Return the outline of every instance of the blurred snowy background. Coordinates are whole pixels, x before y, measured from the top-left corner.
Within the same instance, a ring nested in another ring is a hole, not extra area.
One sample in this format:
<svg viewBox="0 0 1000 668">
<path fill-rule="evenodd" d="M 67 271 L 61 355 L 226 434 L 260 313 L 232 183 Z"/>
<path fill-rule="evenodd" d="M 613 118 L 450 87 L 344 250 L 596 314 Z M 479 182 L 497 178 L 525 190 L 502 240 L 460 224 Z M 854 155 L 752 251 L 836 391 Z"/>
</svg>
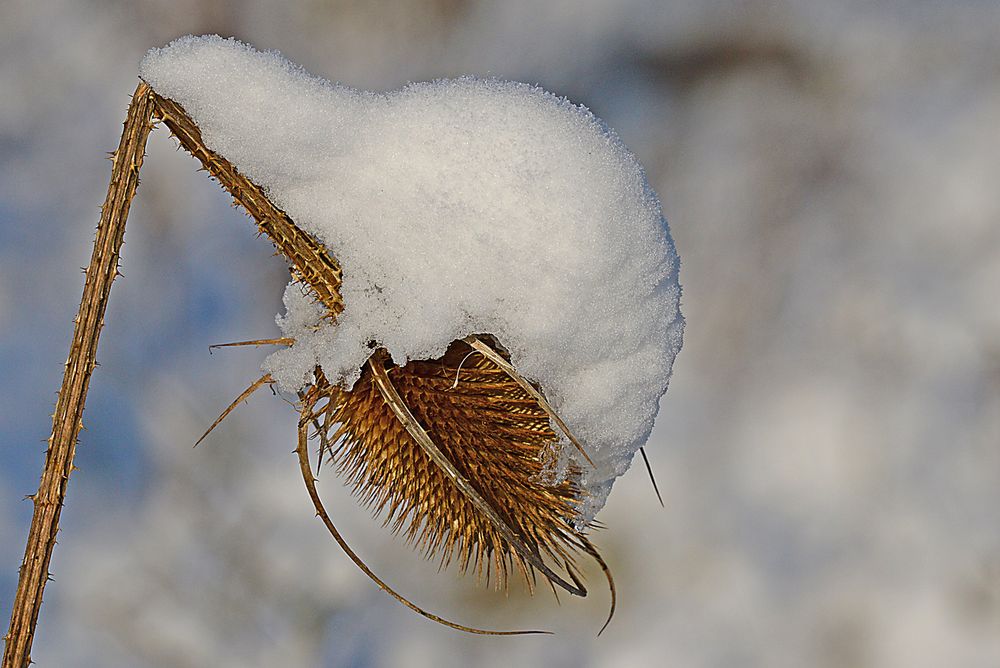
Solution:
<svg viewBox="0 0 1000 668">
<path fill-rule="evenodd" d="M 314 73 L 360 88 L 387 90 L 409 81 L 471 73 L 533 82 L 586 105 L 613 126 L 644 163 L 661 197 L 682 259 L 687 339 L 648 449 L 667 506 L 659 508 L 640 464 L 616 484 L 597 538 L 619 581 L 619 614 L 603 637 L 595 639 L 607 603 L 596 572 L 587 600 L 485 592 L 450 570 L 442 574 L 369 518 L 328 472 L 322 486 L 346 535 L 377 572 L 428 609 L 476 626 L 555 629 L 556 636 L 507 639 L 468 637 L 423 620 L 386 597 L 347 561 L 313 516 L 291 454 L 295 414 L 285 402 L 262 391 L 196 451 L 189 445 L 256 373 L 264 350 L 207 351 L 208 344 L 273 335 L 286 270 L 251 225 L 161 130 L 153 135 L 124 250 L 123 279 L 115 284 L 81 442 L 33 656 L 40 666 L 1000 666 L 1000 306 L 1000 6 L 993 2 L 649 1 L 213 2 L 202 0 L 6 0 L 0 7 L 0 433 L 0 617 L 6 626 L 34 492 L 91 241 L 124 114 L 142 53 L 185 33 L 221 33 L 282 52 Z"/>
</svg>

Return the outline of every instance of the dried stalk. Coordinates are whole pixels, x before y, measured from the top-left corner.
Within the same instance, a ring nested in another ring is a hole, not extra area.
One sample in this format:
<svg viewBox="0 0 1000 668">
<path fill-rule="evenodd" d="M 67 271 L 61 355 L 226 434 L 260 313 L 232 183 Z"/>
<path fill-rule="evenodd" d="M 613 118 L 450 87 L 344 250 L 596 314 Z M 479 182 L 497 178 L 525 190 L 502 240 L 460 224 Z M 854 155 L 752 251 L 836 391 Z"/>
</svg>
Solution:
<svg viewBox="0 0 1000 668">
<path fill-rule="evenodd" d="M 341 269 L 325 250 L 270 202 L 262 190 L 205 147 L 198 127 L 176 103 L 159 96 L 144 82 L 138 86 L 132 98 L 118 150 L 112 156 L 112 175 L 98 228 L 92 258 L 88 269 L 63 382 L 58 396 L 45 464 L 37 494 L 31 496 L 35 509 L 19 577 L 1 668 L 24 668 L 30 664 L 30 652 L 58 527 L 58 522 L 73 461 L 90 377 L 96 365 L 96 350 L 112 282 L 116 276 L 127 216 L 139 182 L 138 177 L 154 115 L 163 121 L 180 141 L 257 221 L 259 231 L 269 236 L 278 248 L 291 261 L 294 274 L 312 288 L 333 317 L 344 309 L 339 294 Z"/>
<path fill-rule="evenodd" d="M 342 277 L 340 266 L 317 241 L 294 224 L 287 214 L 274 206 L 260 187 L 245 177 L 228 161 L 205 146 L 199 128 L 180 105 L 151 91 L 155 117 L 163 121 L 184 148 L 201 162 L 203 166 L 257 222 L 258 230 L 269 237 L 281 253 L 291 262 L 293 273 L 313 290 L 321 302 L 326 306 L 331 317 L 335 317 L 343 311 L 343 302 L 339 293 Z"/>
<path fill-rule="evenodd" d="M 138 177 L 151 124 L 153 107 L 152 92 L 148 85 L 140 83 L 132 97 L 119 147 L 112 156 L 113 166 L 111 179 L 98 227 L 91 261 L 86 271 L 85 283 L 64 376 L 57 400 L 44 468 L 37 493 L 32 496 L 34 512 L 19 577 L 1 668 L 26 668 L 30 663 L 30 651 L 57 533 L 59 519 L 73 462 L 78 434 L 82 426 L 81 418 L 92 372 L 96 365 L 96 352 L 112 282 L 118 274 L 118 265 L 127 215 L 139 181 Z"/>
</svg>

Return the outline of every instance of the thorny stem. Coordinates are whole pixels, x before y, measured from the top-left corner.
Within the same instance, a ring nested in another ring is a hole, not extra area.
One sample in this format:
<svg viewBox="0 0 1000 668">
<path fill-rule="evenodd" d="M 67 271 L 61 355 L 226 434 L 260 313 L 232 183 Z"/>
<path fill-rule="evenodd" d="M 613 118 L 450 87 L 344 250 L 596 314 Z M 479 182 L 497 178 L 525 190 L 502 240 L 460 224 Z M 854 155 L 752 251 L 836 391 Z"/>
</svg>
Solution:
<svg viewBox="0 0 1000 668">
<path fill-rule="evenodd" d="M 18 582 L 1 668 L 25 668 L 31 663 L 30 652 L 57 534 L 59 519 L 73 462 L 89 381 L 96 364 L 96 351 L 112 283 L 118 272 L 118 265 L 127 215 L 139 181 L 138 177 L 151 124 L 153 108 L 152 91 L 146 83 L 140 83 L 132 97 L 119 147 L 112 157 L 113 164 L 112 175 L 97 231 L 92 258 L 85 275 L 85 283 L 63 379 L 53 416 L 53 425 L 38 491 L 32 498 L 34 511 Z"/>
<path fill-rule="evenodd" d="M 333 316 L 344 308 L 339 295 L 340 267 L 316 241 L 293 224 L 286 214 L 273 206 L 261 189 L 237 172 L 232 165 L 205 147 L 199 129 L 178 104 L 159 96 L 144 82 L 138 86 L 132 98 L 118 150 L 113 155 L 112 175 L 97 231 L 92 259 L 86 271 L 85 285 L 62 384 L 58 396 L 44 469 L 37 494 L 33 495 L 34 513 L 19 577 L 1 668 L 25 668 L 31 663 L 30 651 L 58 528 L 58 522 L 73 461 L 90 377 L 96 365 L 96 350 L 112 282 L 118 274 L 118 262 L 129 208 L 139 182 L 138 177 L 153 116 L 163 121 L 178 139 L 258 222 L 259 231 L 268 235 L 292 264 L 294 273 L 312 287 Z"/>
<path fill-rule="evenodd" d="M 263 189 L 242 175 L 231 163 L 208 148 L 203 142 L 200 129 L 179 104 L 152 91 L 155 117 L 162 120 L 182 146 L 194 157 L 200 161 L 204 167 L 256 221 L 260 232 L 267 235 L 279 250 L 291 263 L 293 274 L 311 288 L 333 318 L 343 311 L 343 303 L 339 293 L 341 281 L 341 267 L 316 240 L 295 225 L 289 217 L 269 200 Z"/>
</svg>

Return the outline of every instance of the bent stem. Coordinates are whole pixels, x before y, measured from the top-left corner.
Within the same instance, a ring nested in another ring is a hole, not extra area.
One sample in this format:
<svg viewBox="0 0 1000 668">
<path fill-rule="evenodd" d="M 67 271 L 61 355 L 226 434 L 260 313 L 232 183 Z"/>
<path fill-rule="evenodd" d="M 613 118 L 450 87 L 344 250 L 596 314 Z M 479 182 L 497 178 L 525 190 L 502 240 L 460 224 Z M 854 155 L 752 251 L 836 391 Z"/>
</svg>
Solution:
<svg viewBox="0 0 1000 668">
<path fill-rule="evenodd" d="M 341 267 L 320 243 L 295 225 L 288 215 L 276 207 L 268 198 L 262 188 L 245 177 L 227 160 L 206 146 L 198 126 L 179 104 L 152 91 L 153 115 L 164 123 L 183 148 L 199 161 L 207 172 L 213 176 L 233 198 L 256 222 L 260 233 L 267 235 L 278 250 L 290 263 L 293 275 L 311 288 L 333 318 L 343 311 L 343 302 L 339 290 L 342 280 Z"/>
<path fill-rule="evenodd" d="M 117 273 L 126 220 L 137 186 L 153 111 L 152 91 L 146 83 L 140 83 L 132 97 L 119 146 L 112 156 L 112 175 L 97 231 L 92 257 L 85 275 L 85 283 L 63 379 L 58 395 L 45 462 L 37 494 L 32 495 L 34 510 L 5 643 L 2 668 L 25 668 L 31 662 L 30 652 L 57 534 L 60 514 L 64 501 L 69 477 L 74 468 L 73 461 L 90 379 L 96 364 L 96 352 L 112 283 Z"/>
<path fill-rule="evenodd" d="M 232 165 L 204 146 L 199 129 L 178 104 L 157 95 L 146 82 L 141 82 L 133 94 L 118 149 L 112 155 L 112 174 L 85 280 L 85 284 L 63 380 L 58 396 L 44 468 L 37 493 L 32 496 L 34 512 L 19 576 L 1 668 L 24 668 L 31 663 L 30 652 L 58 527 L 59 518 L 74 457 L 89 381 L 96 364 L 96 351 L 112 282 L 118 274 L 118 264 L 127 216 L 139 182 L 138 177 L 153 117 L 162 120 L 185 148 L 200 161 L 257 221 L 260 232 L 266 234 L 292 263 L 293 273 L 311 287 L 333 316 L 344 308 L 338 292 L 341 278 L 339 266 L 318 243 L 296 227 L 286 215 L 271 204 L 261 189 L 237 172 Z"/>
</svg>

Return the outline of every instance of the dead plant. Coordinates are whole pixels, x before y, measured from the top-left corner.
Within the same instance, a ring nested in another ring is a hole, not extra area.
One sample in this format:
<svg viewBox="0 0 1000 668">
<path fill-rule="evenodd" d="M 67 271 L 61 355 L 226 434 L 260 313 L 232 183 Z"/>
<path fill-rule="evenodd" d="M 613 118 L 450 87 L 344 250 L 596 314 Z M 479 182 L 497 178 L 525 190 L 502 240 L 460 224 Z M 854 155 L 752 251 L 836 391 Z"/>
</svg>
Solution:
<svg viewBox="0 0 1000 668">
<path fill-rule="evenodd" d="M 611 591 L 610 611 L 604 629 L 615 611 L 615 590 L 610 571 L 584 530 L 575 529 L 574 520 L 585 493 L 578 484 L 581 470 L 572 466 L 565 480 L 549 485 L 545 480 L 547 454 L 563 435 L 591 466 L 589 455 L 546 401 L 542 390 L 519 375 L 498 341 L 485 334 L 454 342 L 442 358 L 395 366 L 382 349 L 376 349 L 350 392 L 328 381 L 317 366 L 313 382 L 299 392 L 297 452 L 305 485 L 319 517 L 349 557 L 383 590 L 421 615 L 452 628 L 479 634 L 507 635 L 545 632 L 484 630 L 458 624 L 429 613 L 401 596 L 369 569 L 344 540 L 325 509 L 317 491 L 306 445 L 311 437 L 319 441 L 319 463 L 327 455 L 363 503 L 428 557 L 438 557 L 443 566 L 453 563 L 501 589 L 512 571 L 520 573 L 532 591 L 539 573 L 551 587 L 586 596 L 575 559 L 582 554 L 598 561 Z M 53 421 L 44 471 L 34 501 L 34 510 L 1 668 L 22 668 L 30 663 L 30 651 L 75 451 L 85 400 L 112 281 L 116 277 L 126 218 L 137 187 L 147 136 L 158 119 L 254 219 L 260 233 L 266 235 L 289 263 L 292 275 L 307 287 L 333 320 L 343 311 L 340 265 L 324 246 L 298 226 L 229 162 L 204 144 L 200 130 L 183 108 L 140 82 L 132 98 L 118 150 L 112 156 L 113 167 Z M 273 381 L 263 375 L 227 408 L 209 431 L 255 390 Z M 248 345 L 292 345 L 290 338 L 242 342 Z"/>
</svg>

